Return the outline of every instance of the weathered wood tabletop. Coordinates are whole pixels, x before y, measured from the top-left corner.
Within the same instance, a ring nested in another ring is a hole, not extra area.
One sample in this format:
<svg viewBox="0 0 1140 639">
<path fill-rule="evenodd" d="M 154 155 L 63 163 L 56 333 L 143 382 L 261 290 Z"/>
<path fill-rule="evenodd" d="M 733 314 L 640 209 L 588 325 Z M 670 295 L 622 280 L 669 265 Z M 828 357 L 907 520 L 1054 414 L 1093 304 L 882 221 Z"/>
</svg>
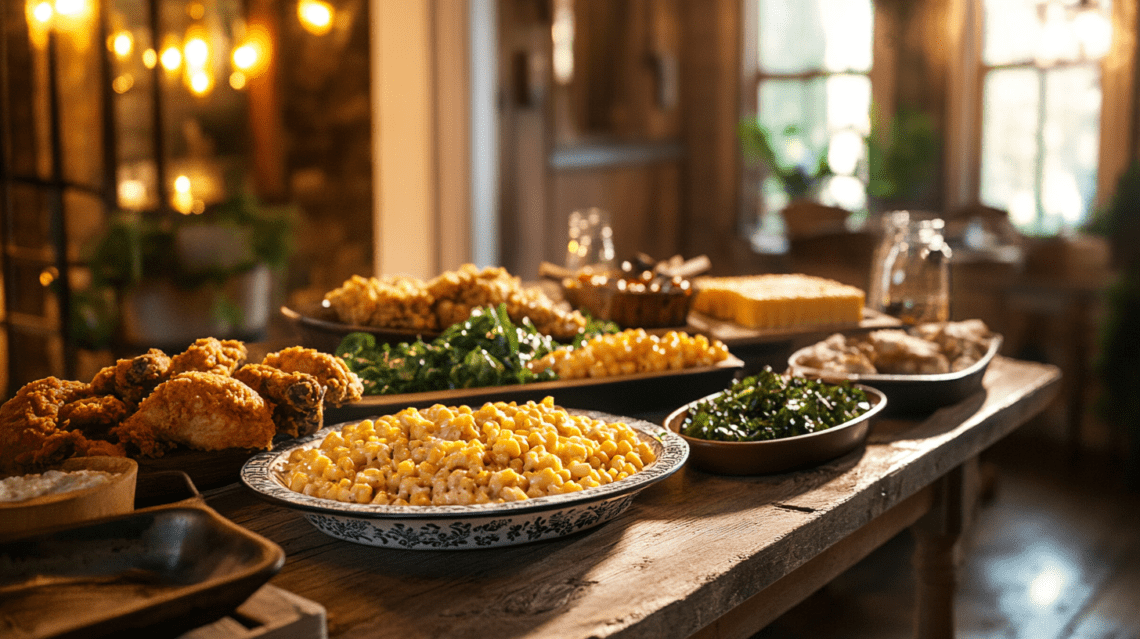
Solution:
<svg viewBox="0 0 1140 639">
<path fill-rule="evenodd" d="M 916 633 L 948 635 L 953 575 L 951 548 L 961 526 L 968 475 L 961 471 L 982 451 L 1041 411 L 1056 394 L 1061 373 L 1055 367 L 996 357 L 984 378 L 985 391 L 918 421 L 884 419 L 873 426 L 867 446 L 815 469 L 773 476 L 735 477 L 709 475 L 688 467 L 640 494 L 625 514 L 594 529 L 560 539 L 507 548 L 460 551 L 408 551 L 371 547 L 335 540 L 314 529 L 300 514 L 261 501 L 245 487 L 234 486 L 209 494 L 207 503 L 228 518 L 280 544 L 288 556 L 284 568 L 270 583 L 326 606 L 330 637 L 625 637 L 748 636 L 901 531 L 917 523 L 919 604 Z"/>
</svg>

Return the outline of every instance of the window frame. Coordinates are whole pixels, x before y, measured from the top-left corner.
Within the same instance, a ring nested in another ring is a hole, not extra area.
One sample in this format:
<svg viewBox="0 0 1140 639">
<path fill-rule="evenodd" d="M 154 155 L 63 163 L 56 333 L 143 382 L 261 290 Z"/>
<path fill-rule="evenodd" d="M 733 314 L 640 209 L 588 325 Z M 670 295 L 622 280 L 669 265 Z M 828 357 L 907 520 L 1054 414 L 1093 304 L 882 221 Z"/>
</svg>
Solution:
<svg viewBox="0 0 1140 639">
<path fill-rule="evenodd" d="M 993 69 L 1029 67 L 1024 64 L 985 65 L 982 53 L 984 34 L 984 0 L 950 0 L 951 12 L 961 23 L 958 41 L 960 54 L 952 69 L 946 107 L 948 115 L 946 166 L 946 210 L 977 206 L 981 201 L 981 169 L 983 126 L 983 98 L 986 73 Z M 1096 193 L 1091 204 L 1091 213 L 1111 200 L 1117 179 L 1138 152 L 1137 137 L 1140 127 L 1137 122 L 1136 63 L 1138 27 L 1137 0 L 1113 0 L 1111 19 L 1113 36 L 1110 50 L 1100 61 L 1101 108 Z M 1076 63 L 1059 63 L 1051 68 L 1095 63 L 1080 62 Z"/>
<path fill-rule="evenodd" d="M 880 124 L 890 121 L 894 114 L 894 87 L 891 81 L 894 76 L 897 54 L 889 39 L 894 31 L 896 20 L 891 11 L 883 6 L 884 2 L 872 1 L 872 67 L 866 72 L 848 69 L 837 71 L 816 70 L 792 73 L 772 73 L 762 71 L 759 66 L 759 0 L 741 0 L 740 83 L 738 110 L 741 119 L 758 115 L 758 100 L 760 83 L 766 80 L 807 80 L 845 75 L 864 75 L 871 82 L 871 126 L 873 130 Z M 741 157 L 742 176 L 739 187 L 740 212 L 738 216 L 737 230 L 740 236 L 748 238 L 759 226 L 763 212 L 762 186 L 750 178 L 750 169 Z"/>
</svg>

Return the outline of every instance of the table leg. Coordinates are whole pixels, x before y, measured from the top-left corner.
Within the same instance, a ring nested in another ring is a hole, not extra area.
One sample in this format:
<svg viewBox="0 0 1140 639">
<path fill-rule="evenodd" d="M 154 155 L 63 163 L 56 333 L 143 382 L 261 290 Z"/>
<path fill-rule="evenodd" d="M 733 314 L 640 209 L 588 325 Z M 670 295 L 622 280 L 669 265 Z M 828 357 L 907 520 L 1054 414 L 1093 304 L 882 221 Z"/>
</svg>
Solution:
<svg viewBox="0 0 1140 639">
<path fill-rule="evenodd" d="M 936 501 L 931 511 L 911 527 L 915 542 L 913 561 L 916 578 L 916 602 L 914 636 L 920 639 L 951 639 L 954 635 L 954 599 L 956 588 L 957 544 L 962 532 L 967 513 L 965 466 L 960 466 L 947 473 L 935 486 Z"/>
</svg>

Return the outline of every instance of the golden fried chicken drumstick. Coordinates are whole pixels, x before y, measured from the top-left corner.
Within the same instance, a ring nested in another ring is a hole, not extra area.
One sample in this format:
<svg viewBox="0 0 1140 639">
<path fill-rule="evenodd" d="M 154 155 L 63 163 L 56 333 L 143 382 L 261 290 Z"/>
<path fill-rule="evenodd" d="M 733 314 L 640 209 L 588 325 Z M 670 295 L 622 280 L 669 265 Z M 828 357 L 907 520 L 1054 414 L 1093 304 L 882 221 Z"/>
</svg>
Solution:
<svg viewBox="0 0 1140 639">
<path fill-rule="evenodd" d="M 348 369 L 344 361 L 332 355 L 308 348 L 297 346 L 266 355 L 262 364 L 287 372 L 300 372 L 315 376 L 326 389 L 325 401 L 336 408 L 347 402 L 360 400 L 363 395 L 363 384 L 359 377 Z"/>
<path fill-rule="evenodd" d="M 233 377 L 247 385 L 273 405 L 273 418 L 277 426 L 278 432 L 296 437 L 310 434 L 320 429 L 323 423 L 323 400 L 326 392 L 324 387 L 316 377 L 302 372 L 286 372 L 261 364 L 247 364 L 234 372 Z"/>
<path fill-rule="evenodd" d="M 85 383 L 48 377 L 27 384 L 0 408 L 0 475 L 29 472 L 61 461 L 75 455 L 123 454 L 121 450 L 111 443 L 88 439 L 81 430 L 72 430 L 68 415 L 75 417 L 86 409 L 89 416 L 100 412 L 95 405 L 73 406 L 79 402 L 86 402 L 92 398 L 91 386 Z"/>
<path fill-rule="evenodd" d="M 269 449 L 276 431 L 270 403 L 245 384 L 229 376 L 213 373 L 192 371 L 177 375 L 160 385 L 139 405 L 138 410 L 112 431 L 123 443 L 136 445 L 144 455 L 158 456 L 177 443 L 198 450 L 218 450 L 228 448 L 248 448 Z"/>
<path fill-rule="evenodd" d="M 99 371 L 91 381 L 92 392 L 98 395 L 114 395 L 134 407 L 153 391 L 156 386 L 168 378 L 172 360 L 162 350 L 153 348 L 144 354 L 130 359 L 119 359 L 115 365 L 106 367 Z"/>
<path fill-rule="evenodd" d="M 248 350 L 242 341 L 229 339 L 219 340 L 213 337 L 206 337 L 197 340 L 183 352 L 171 358 L 170 376 L 192 371 L 216 373 L 222 375 L 230 375 L 246 362 Z"/>
</svg>

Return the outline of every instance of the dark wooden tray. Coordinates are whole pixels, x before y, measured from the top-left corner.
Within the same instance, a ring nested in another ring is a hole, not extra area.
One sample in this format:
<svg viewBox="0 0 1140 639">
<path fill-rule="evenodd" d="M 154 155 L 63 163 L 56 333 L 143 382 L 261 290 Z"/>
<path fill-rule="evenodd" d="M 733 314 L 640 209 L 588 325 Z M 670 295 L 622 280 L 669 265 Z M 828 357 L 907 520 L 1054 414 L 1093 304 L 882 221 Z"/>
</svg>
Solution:
<svg viewBox="0 0 1140 639">
<path fill-rule="evenodd" d="M 600 378 L 590 378 L 488 387 L 390 395 L 365 396 L 362 400 L 336 408 L 326 408 L 325 423 L 330 424 L 397 412 L 408 407 L 423 408 L 435 404 L 476 406 L 495 401 L 540 401 L 547 396 L 553 397 L 556 404 L 568 408 L 628 414 L 667 408 L 671 410 L 679 405 L 725 388 L 743 367 L 742 361 L 732 356 L 713 366 Z"/>
<path fill-rule="evenodd" d="M 285 553 L 276 544 L 233 523 L 206 506 L 190 501 L 152 508 L 0 542 L 0 618 L 30 639 L 93 638 L 108 636 L 138 636 L 171 637 L 229 614 L 282 568 Z"/>
</svg>

